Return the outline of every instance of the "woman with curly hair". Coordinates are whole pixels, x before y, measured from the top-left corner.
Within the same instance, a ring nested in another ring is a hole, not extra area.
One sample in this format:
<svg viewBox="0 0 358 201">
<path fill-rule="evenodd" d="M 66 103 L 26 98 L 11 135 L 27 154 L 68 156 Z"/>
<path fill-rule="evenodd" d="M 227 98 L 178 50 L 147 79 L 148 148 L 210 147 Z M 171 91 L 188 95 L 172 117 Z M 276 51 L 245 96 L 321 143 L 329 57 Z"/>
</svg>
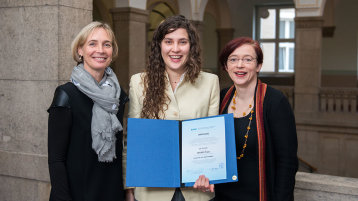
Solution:
<svg viewBox="0 0 358 201">
<path fill-rule="evenodd" d="M 145 72 L 133 75 L 130 81 L 130 96 L 129 117 L 136 118 L 182 120 L 217 115 L 219 107 L 219 81 L 216 75 L 201 71 L 200 47 L 198 35 L 193 25 L 184 16 L 179 15 L 168 18 L 159 25 L 153 36 L 149 58 L 149 62 L 146 67 Z M 126 200 L 134 200 L 134 196 L 137 201 L 203 200 L 210 200 L 213 196 L 213 185 L 209 185 L 208 179 L 203 175 L 199 177 L 194 186 L 198 191 L 192 188 L 142 188 L 128 189 L 126 195 Z"/>
</svg>

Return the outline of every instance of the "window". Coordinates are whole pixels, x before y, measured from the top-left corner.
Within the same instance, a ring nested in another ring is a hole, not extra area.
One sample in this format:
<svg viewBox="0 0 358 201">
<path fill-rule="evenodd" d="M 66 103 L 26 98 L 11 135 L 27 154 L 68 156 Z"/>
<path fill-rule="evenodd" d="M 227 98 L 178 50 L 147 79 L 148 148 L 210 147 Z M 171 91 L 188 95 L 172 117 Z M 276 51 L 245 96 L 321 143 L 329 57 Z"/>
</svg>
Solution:
<svg viewBox="0 0 358 201">
<path fill-rule="evenodd" d="M 166 18 L 175 14 L 174 10 L 166 3 L 164 2 L 160 2 L 152 5 L 150 11 L 151 9 L 149 16 L 149 29 L 147 33 L 147 38 L 149 48 L 152 40 L 153 34 L 155 30 L 161 22 L 165 20 Z"/>
<path fill-rule="evenodd" d="M 295 27 L 294 21 L 295 15 L 295 10 L 293 7 L 283 6 L 263 6 L 257 7 L 256 14 L 256 32 L 255 38 L 261 43 L 264 55 L 264 59 L 263 66 L 261 72 L 274 73 L 293 73 L 294 71 Z"/>
</svg>

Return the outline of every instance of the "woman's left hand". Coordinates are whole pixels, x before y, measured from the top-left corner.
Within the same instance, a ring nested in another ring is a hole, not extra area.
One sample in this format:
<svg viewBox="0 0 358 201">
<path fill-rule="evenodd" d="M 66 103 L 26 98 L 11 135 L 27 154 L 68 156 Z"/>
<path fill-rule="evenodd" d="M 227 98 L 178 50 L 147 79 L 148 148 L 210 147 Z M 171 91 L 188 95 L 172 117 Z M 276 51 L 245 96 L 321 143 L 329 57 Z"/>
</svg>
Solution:
<svg viewBox="0 0 358 201">
<path fill-rule="evenodd" d="M 194 188 L 199 190 L 203 192 L 214 192 L 214 184 L 209 184 L 209 179 L 204 175 L 200 175 L 198 179 L 196 181 L 193 187 Z"/>
</svg>

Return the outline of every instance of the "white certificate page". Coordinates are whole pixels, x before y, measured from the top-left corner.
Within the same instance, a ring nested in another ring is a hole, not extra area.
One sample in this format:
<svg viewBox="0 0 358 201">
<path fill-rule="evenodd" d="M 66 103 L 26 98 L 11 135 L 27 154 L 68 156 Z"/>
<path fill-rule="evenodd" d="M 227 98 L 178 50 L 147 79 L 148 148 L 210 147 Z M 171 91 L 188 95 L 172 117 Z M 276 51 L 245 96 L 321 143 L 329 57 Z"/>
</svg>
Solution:
<svg viewBox="0 0 358 201">
<path fill-rule="evenodd" d="M 182 122 L 182 183 L 195 182 L 202 174 L 209 178 L 209 180 L 217 180 L 226 179 L 226 160 L 225 125 L 225 121 L 224 117 L 214 117 L 212 118 L 208 118 L 185 121 Z"/>
</svg>

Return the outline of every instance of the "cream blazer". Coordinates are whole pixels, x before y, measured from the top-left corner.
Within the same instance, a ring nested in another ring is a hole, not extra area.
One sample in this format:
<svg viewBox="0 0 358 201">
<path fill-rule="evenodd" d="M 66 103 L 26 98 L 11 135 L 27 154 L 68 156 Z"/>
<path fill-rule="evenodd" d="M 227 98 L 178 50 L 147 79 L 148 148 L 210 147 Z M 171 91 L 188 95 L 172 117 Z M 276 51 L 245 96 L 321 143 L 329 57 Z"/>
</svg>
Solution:
<svg viewBox="0 0 358 201">
<path fill-rule="evenodd" d="M 167 79 L 167 85 L 166 92 L 171 101 L 168 104 L 168 109 L 166 110 L 164 119 L 175 120 L 182 120 L 217 115 L 219 111 L 220 95 L 219 81 L 217 76 L 213 74 L 204 72 L 201 72 L 193 85 L 187 81 L 180 82 L 174 92 L 170 85 L 168 75 L 166 75 Z M 129 98 L 130 99 L 129 106 L 129 112 L 128 116 L 132 118 L 140 118 L 140 114 L 142 109 L 144 96 L 143 95 L 143 84 L 142 80 L 143 72 L 132 76 L 130 81 Z M 170 201 L 172 198 L 176 188 L 151 188 L 137 187 L 135 190 L 135 198 L 139 201 Z M 181 188 L 182 193 L 187 201 L 208 201 L 214 197 L 214 193 L 205 193 L 197 190 L 190 187 L 191 188 Z M 124 169 L 124 177 L 125 179 L 126 165 L 126 146 L 123 153 Z"/>
</svg>

